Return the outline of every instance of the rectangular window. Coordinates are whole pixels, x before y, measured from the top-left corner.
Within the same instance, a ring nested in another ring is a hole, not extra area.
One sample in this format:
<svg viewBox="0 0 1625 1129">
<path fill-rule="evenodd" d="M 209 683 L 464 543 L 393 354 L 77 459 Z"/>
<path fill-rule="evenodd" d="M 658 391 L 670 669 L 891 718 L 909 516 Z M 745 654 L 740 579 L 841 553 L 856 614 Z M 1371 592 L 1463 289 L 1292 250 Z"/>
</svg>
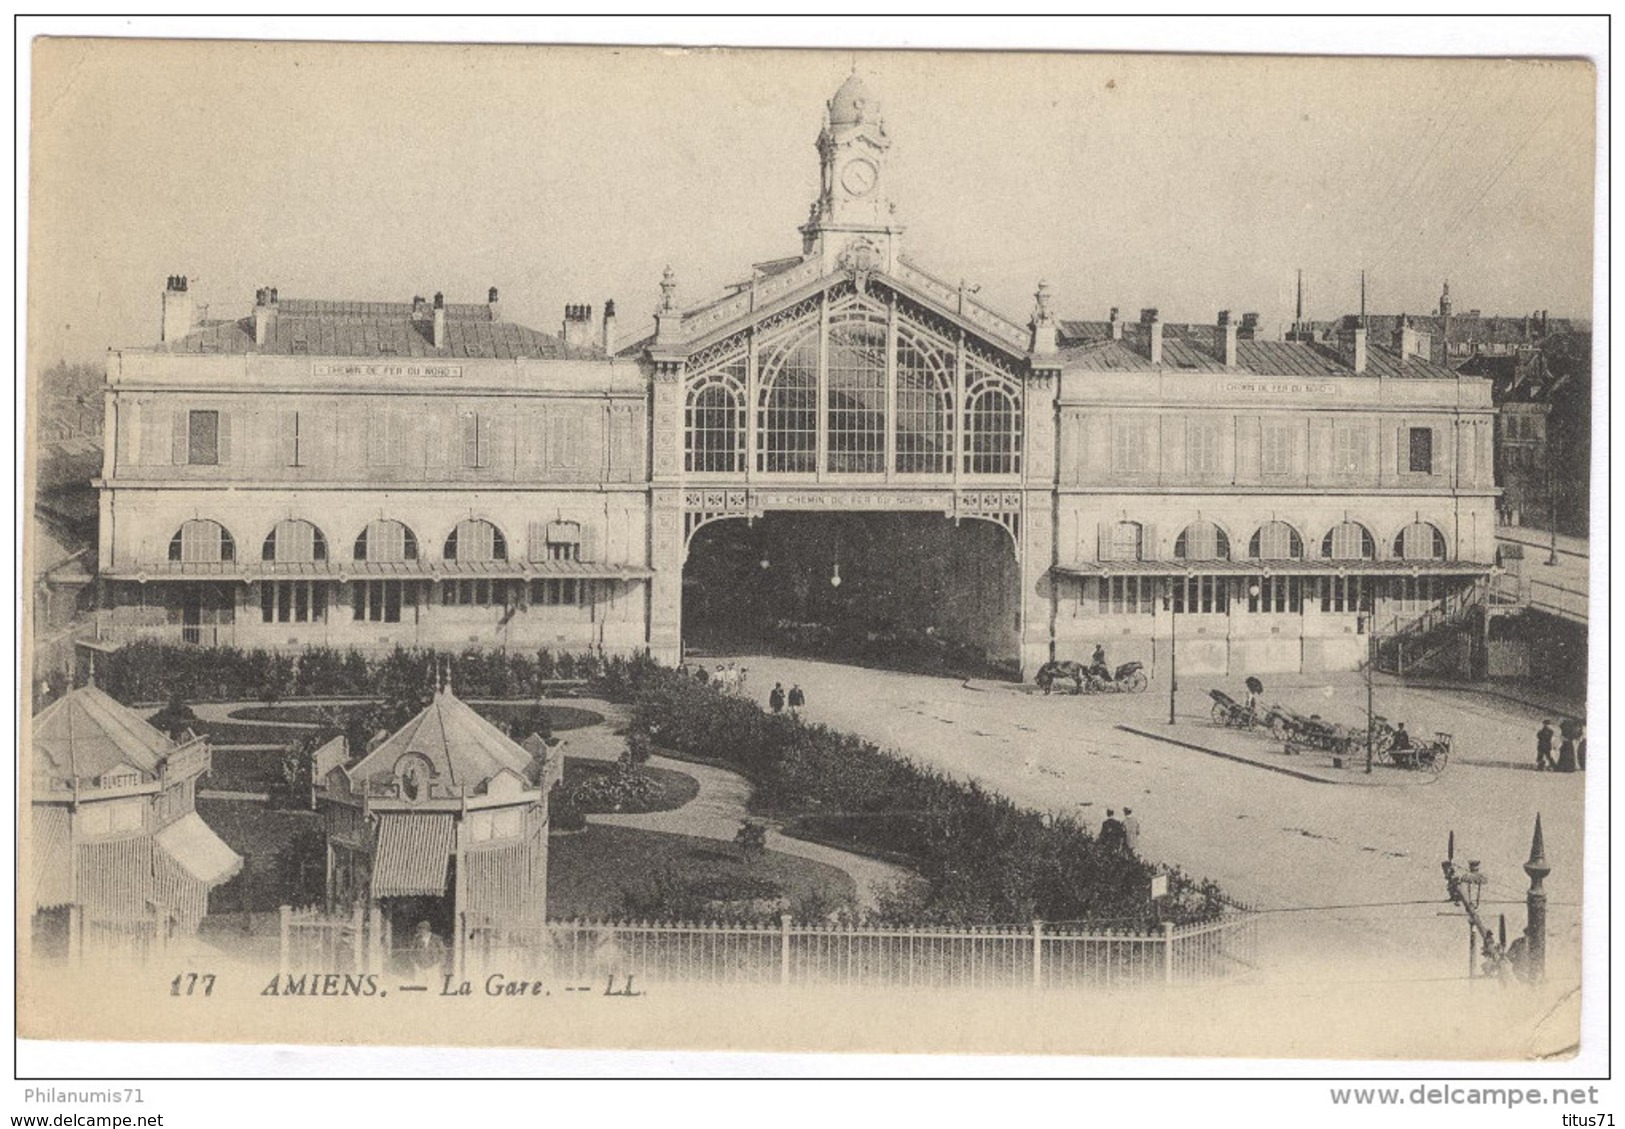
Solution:
<svg viewBox="0 0 1625 1129">
<path fill-rule="evenodd" d="M 1193 476 L 1208 477 L 1219 474 L 1221 469 L 1220 456 L 1220 428 L 1216 423 L 1205 421 L 1194 421 L 1189 424 L 1187 432 L 1187 457 L 1188 473 Z"/>
<path fill-rule="evenodd" d="M 488 465 L 489 456 L 491 420 L 477 413 L 469 413 L 463 416 L 463 466 L 473 468 L 479 468 Z"/>
<path fill-rule="evenodd" d="M 449 606 L 498 607 L 506 606 L 508 599 L 508 584 L 506 580 L 493 580 L 486 578 L 459 578 L 442 581 L 442 604 Z"/>
<path fill-rule="evenodd" d="M 1302 610 L 1302 577 L 1257 577 L 1247 581 L 1248 609 L 1251 613 L 1278 614 L 1286 613 L 1299 614 Z"/>
<path fill-rule="evenodd" d="M 322 622 L 326 620 L 327 594 L 325 581 L 261 581 L 261 599 L 262 621 L 266 623 Z"/>
<path fill-rule="evenodd" d="M 367 461 L 369 466 L 395 466 L 401 463 L 402 418 L 397 412 L 386 409 L 376 409 L 370 414 L 368 422 Z M 469 465 L 484 465 L 482 462 Z"/>
<path fill-rule="evenodd" d="M 1294 435 L 1292 426 L 1284 424 L 1266 424 L 1262 430 L 1262 450 L 1261 467 L 1263 475 L 1277 477 L 1290 475 L 1292 471 L 1292 450 Z"/>
<path fill-rule="evenodd" d="M 190 465 L 219 465 L 219 411 L 189 411 L 188 416 L 188 437 L 187 460 Z"/>
<path fill-rule="evenodd" d="M 1153 577 L 1130 576 L 1101 577 L 1098 581 L 1098 601 L 1099 613 L 1103 615 L 1140 614 L 1150 614 L 1153 610 L 1158 583 Z"/>
<path fill-rule="evenodd" d="M 1431 428 L 1414 427 L 1409 429 L 1409 468 L 1412 473 L 1433 474 L 1433 432 Z"/>
<path fill-rule="evenodd" d="M 301 429 L 301 413 L 297 411 L 283 411 L 281 415 L 280 437 L 283 463 L 288 466 L 303 466 L 305 454 Z"/>
<path fill-rule="evenodd" d="M 1112 424 L 1112 471 L 1119 474 L 1139 474 L 1148 470 L 1150 461 L 1150 425 L 1144 421 L 1134 420 L 1114 420 Z"/>
<path fill-rule="evenodd" d="M 530 602 L 535 605 L 546 606 L 572 606 L 584 603 L 585 588 L 582 581 L 575 578 L 545 578 L 530 581 Z"/>
<path fill-rule="evenodd" d="M 1369 613 L 1372 609 L 1374 584 L 1371 579 L 1359 576 L 1345 577 L 1320 577 L 1320 604 L 1322 613 Z"/>
<path fill-rule="evenodd" d="M 1336 425 L 1333 431 L 1334 446 L 1332 467 L 1334 475 L 1341 477 L 1363 477 L 1369 473 L 1369 431 L 1364 425 Z"/>
<path fill-rule="evenodd" d="M 1204 614 L 1224 614 L 1228 612 L 1229 583 L 1228 578 L 1209 575 L 1176 579 L 1173 583 L 1173 612 L 1177 614 L 1193 613 Z"/>
<path fill-rule="evenodd" d="M 416 605 L 416 590 L 406 591 L 409 582 L 394 580 L 355 581 L 352 585 L 353 609 L 354 619 L 358 621 L 383 622 L 393 623 L 401 621 L 403 601 Z"/>
</svg>

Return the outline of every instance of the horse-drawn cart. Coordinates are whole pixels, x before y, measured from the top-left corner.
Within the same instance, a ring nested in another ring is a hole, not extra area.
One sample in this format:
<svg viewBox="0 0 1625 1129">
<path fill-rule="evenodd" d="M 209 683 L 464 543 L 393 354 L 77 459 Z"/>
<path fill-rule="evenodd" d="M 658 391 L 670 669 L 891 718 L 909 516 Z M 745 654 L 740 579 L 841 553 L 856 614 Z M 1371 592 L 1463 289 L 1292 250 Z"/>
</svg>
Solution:
<svg viewBox="0 0 1625 1129">
<path fill-rule="evenodd" d="M 1425 770 L 1437 774 L 1443 771 L 1448 762 L 1454 738 L 1449 733 L 1437 732 L 1434 740 L 1404 748 L 1389 747 L 1377 750 L 1376 755 L 1379 762 L 1397 768 L 1415 771 Z"/>
</svg>

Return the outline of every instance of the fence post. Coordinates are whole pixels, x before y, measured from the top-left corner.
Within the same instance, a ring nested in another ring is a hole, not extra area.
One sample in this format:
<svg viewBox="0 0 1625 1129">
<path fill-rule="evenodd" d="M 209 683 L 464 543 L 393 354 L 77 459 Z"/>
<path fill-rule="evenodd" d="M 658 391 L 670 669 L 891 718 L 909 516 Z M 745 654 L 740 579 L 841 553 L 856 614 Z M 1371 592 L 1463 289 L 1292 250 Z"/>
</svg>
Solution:
<svg viewBox="0 0 1625 1129">
<path fill-rule="evenodd" d="M 1170 921 L 1164 921 L 1162 925 L 1165 950 L 1164 957 L 1164 982 L 1170 984 L 1174 982 L 1174 939 L 1173 935 L 1174 923 Z"/>
<path fill-rule="evenodd" d="M 279 910 L 279 972 L 284 981 L 288 975 L 290 970 L 291 915 L 292 911 L 290 905 L 280 905 Z"/>
<path fill-rule="evenodd" d="M 352 961 L 355 969 L 359 972 L 364 970 L 364 913 L 362 905 L 357 901 L 352 912 Z"/>
<path fill-rule="evenodd" d="M 367 971 L 381 974 L 383 970 L 383 954 L 382 919 L 381 909 L 375 900 L 368 905 L 368 919 L 367 926 L 368 952 Z"/>
<path fill-rule="evenodd" d="M 1032 985 L 1035 989 L 1042 987 L 1042 959 L 1043 923 L 1041 919 L 1035 918 L 1032 923 Z"/>
<path fill-rule="evenodd" d="M 782 913 L 781 919 L 780 970 L 780 985 L 788 985 L 790 981 L 791 957 L 791 927 L 792 919 L 790 913 Z"/>
</svg>

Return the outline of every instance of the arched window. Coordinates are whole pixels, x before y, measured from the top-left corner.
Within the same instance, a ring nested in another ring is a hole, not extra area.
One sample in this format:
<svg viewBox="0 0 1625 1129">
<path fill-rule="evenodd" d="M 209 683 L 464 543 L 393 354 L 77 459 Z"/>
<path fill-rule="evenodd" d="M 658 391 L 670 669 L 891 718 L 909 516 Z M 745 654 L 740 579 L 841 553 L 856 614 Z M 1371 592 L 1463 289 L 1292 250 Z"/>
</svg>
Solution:
<svg viewBox="0 0 1625 1129">
<path fill-rule="evenodd" d="M 414 561 L 418 560 L 418 543 L 414 532 L 405 524 L 394 520 L 380 519 L 369 523 L 357 538 L 354 547 L 354 561 L 391 562 Z"/>
<path fill-rule="evenodd" d="M 188 563 L 212 563 L 231 562 L 235 560 L 234 540 L 222 524 L 209 519 L 194 519 L 183 523 L 172 538 L 168 550 L 168 559 L 173 562 Z"/>
<path fill-rule="evenodd" d="M 1324 558 L 1336 560 L 1370 560 L 1375 558 L 1375 544 L 1371 533 L 1361 524 L 1351 521 L 1345 521 L 1333 527 L 1323 538 L 1321 553 Z"/>
<path fill-rule="evenodd" d="M 745 446 L 744 386 L 747 362 L 741 358 L 722 369 L 700 377 L 691 384 L 685 410 L 685 470 L 693 472 L 733 473 L 744 470 Z"/>
<path fill-rule="evenodd" d="M 758 406 L 758 469 L 765 472 L 812 473 L 816 470 L 818 422 L 817 372 L 818 360 L 817 324 L 812 325 L 764 350 L 759 361 L 761 384 Z"/>
<path fill-rule="evenodd" d="M 1265 560 L 1298 560 L 1303 558 L 1303 541 L 1297 530 L 1285 522 L 1271 521 L 1261 526 L 1253 535 L 1249 543 L 1249 558 Z"/>
<path fill-rule="evenodd" d="M 297 562 L 302 563 L 328 560 L 328 555 L 325 537 L 319 528 L 306 520 L 288 519 L 277 523 L 263 543 L 261 560 L 267 562 Z"/>
<path fill-rule="evenodd" d="M 500 530 L 491 523 L 482 519 L 468 519 L 460 522 L 446 539 L 443 556 L 446 561 L 479 562 L 504 561 L 508 560 L 506 540 Z"/>
<path fill-rule="evenodd" d="M 1174 553 L 1175 558 L 1194 561 L 1229 560 L 1230 552 L 1228 538 L 1224 531 L 1210 521 L 1199 520 L 1190 524 L 1180 533 L 1175 542 Z"/>
<path fill-rule="evenodd" d="M 901 328 L 898 337 L 896 408 L 896 470 L 901 473 L 948 473 L 951 469 L 953 395 L 952 390 L 952 359 L 946 350 L 923 336 Z"/>
<path fill-rule="evenodd" d="M 965 471 L 974 474 L 1013 474 L 1019 471 L 1019 449 L 1020 415 L 1015 389 L 1004 377 L 974 359 L 967 359 L 966 452 Z"/>
<path fill-rule="evenodd" d="M 861 308 L 833 316 L 829 330 L 827 428 L 828 470 L 837 473 L 879 473 L 885 470 L 887 334 L 886 324 L 879 313 Z"/>
<path fill-rule="evenodd" d="M 1417 521 L 1407 526 L 1396 536 L 1394 544 L 1394 557 L 1404 560 L 1444 560 L 1447 556 L 1447 542 L 1443 533 L 1431 523 Z"/>
</svg>

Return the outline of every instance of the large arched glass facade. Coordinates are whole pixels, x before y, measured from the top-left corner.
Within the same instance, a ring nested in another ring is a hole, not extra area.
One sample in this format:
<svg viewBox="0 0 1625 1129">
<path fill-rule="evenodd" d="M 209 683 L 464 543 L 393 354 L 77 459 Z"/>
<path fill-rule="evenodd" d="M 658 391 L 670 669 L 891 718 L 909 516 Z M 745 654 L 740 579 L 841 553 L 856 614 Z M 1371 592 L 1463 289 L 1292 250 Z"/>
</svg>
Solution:
<svg viewBox="0 0 1625 1129">
<path fill-rule="evenodd" d="M 735 335 L 692 359 L 684 388 L 684 470 L 692 474 L 743 473 L 748 457 L 755 473 L 771 475 L 1016 475 L 1021 470 L 1022 396 L 1019 361 L 987 347 L 938 316 L 898 296 L 859 294 L 850 284 L 769 317 L 749 333 Z"/>
</svg>

